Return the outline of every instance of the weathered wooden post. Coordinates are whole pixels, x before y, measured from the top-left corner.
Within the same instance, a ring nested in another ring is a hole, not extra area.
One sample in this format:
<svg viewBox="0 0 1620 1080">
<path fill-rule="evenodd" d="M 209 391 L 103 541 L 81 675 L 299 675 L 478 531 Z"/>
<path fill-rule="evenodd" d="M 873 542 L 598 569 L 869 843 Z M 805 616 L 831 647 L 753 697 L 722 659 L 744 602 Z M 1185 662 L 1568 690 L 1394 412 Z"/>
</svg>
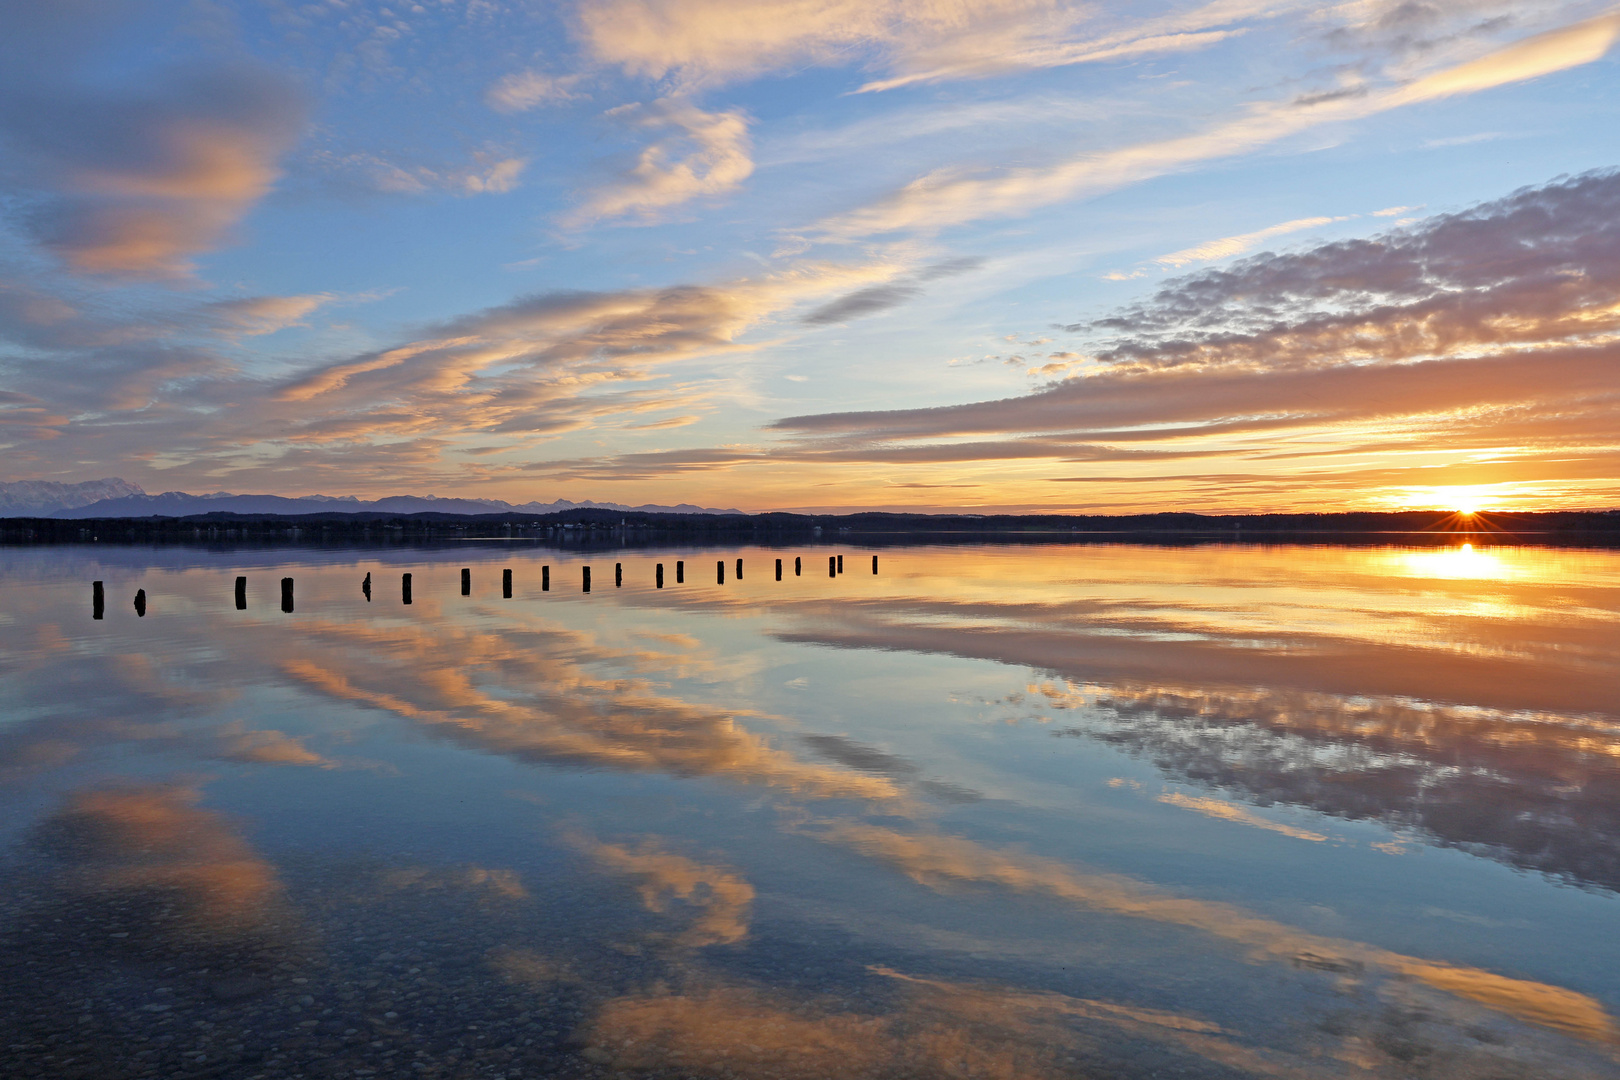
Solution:
<svg viewBox="0 0 1620 1080">
<path fill-rule="evenodd" d="M 281 610 L 285 613 L 291 613 L 294 609 L 294 578 L 286 577 L 281 580 Z"/>
<path fill-rule="evenodd" d="M 583 586 L 582 591 L 587 593 L 591 591 L 591 570 L 588 565 L 583 567 Z"/>
<path fill-rule="evenodd" d="M 874 576 L 878 573 L 878 556 L 874 554 L 872 557 L 872 572 Z"/>
<path fill-rule="evenodd" d="M 246 610 L 247 605 L 246 590 L 247 576 L 236 576 L 234 583 L 234 605 L 236 610 Z"/>
<path fill-rule="evenodd" d="M 775 579 L 778 581 L 782 581 L 783 571 L 782 559 L 778 558 L 775 561 Z"/>
<path fill-rule="evenodd" d="M 829 577 L 831 578 L 836 577 L 837 568 L 836 565 L 836 558 L 833 556 L 829 556 Z"/>
<path fill-rule="evenodd" d="M 844 570 L 843 561 L 843 557 L 841 554 L 837 556 L 837 571 L 840 575 Z"/>
<path fill-rule="evenodd" d="M 802 567 L 801 564 L 801 557 L 795 557 L 794 562 L 794 570 L 795 576 L 801 576 Z"/>
<path fill-rule="evenodd" d="M 513 571 L 509 568 L 504 568 L 502 574 L 502 582 L 503 598 L 508 599 L 512 598 L 513 592 Z"/>
<path fill-rule="evenodd" d="M 138 617 L 145 617 L 147 606 L 146 594 L 144 589 L 138 589 L 134 599 L 134 608 Z"/>
<path fill-rule="evenodd" d="M 615 587 L 622 587 L 622 563 L 615 562 Z"/>
<path fill-rule="evenodd" d="M 402 604 L 407 605 L 412 604 L 412 574 L 408 572 L 402 574 Z"/>
<path fill-rule="evenodd" d="M 656 588 L 661 589 L 664 587 L 664 567 L 662 563 L 656 564 L 655 576 Z"/>
<path fill-rule="evenodd" d="M 736 561 L 736 570 L 735 575 L 738 580 L 741 580 L 743 576 L 743 560 L 739 557 Z"/>
<path fill-rule="evenodd" d="M 723 559 L 717 562 L 717 584 L 724 584 L 725 580 L 725 564 Z"/>
<path fill-rule="evenodd" d="M 471 575 L 470 568 L 461 568 L 461 595 L 466 596 L 470 596 L 471 584 Z"/>
<path fill-rule="evenodd" d="M 680 584 L 684 583 L 684 560 L 678 560 L 676 563 L 676 583 Z"/>
<path fill-rule="evenodd" d="M 367 572 L 362 583 L 362 591 L 368 603 L 371 602 L 372 596 L 371 573 Z M 240 587 L 245 586 L 245 578 L 239 578 Z M 243 603 L 239 603 L 239 607 L 246 605 Z"/>
<path fill-rule="evenodd" d="M 542 581 L 541 585 L 542 591 L 549 591 L 550 585 L 550 569 L 548 564 L 542 567 Z"/>
<path fill-rule="evenodd" d="M 104 581 L 97 580 L 92 582 L 92 617 L 96 620 L 104 620 L 105 596 Z"/>
</svg>

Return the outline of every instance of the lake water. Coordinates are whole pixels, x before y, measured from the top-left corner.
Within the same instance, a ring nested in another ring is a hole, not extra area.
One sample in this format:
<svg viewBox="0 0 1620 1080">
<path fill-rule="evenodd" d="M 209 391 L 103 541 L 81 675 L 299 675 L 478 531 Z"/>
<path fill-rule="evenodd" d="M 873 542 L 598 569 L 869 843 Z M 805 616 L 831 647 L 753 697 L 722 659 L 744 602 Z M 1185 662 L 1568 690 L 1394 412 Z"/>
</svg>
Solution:
<svg viewBox="0 0 1620 1080">
<path fill-rule="evenodd" d="M 87 546 L 0 548 L 0 1073 L 28 1077 L 964 1077 L 1615 1077 L 1620 1069 L 1620 552 L 1522 547 L 1152 546 L 890 547 L 808 547 L 567 552 L 502 542 L 449 548 L 321 551 Z M 105 581 L 105 617 L 92 618 L 93 580 Z"/>
</svg>

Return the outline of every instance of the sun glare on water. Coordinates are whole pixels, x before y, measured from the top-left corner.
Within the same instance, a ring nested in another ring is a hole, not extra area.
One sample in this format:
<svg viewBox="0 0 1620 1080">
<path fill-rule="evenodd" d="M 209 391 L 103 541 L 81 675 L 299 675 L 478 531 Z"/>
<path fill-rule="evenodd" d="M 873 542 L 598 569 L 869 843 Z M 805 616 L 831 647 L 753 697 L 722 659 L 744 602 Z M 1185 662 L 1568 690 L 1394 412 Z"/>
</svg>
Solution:
<svg viewBox="0 0 1620 1080">
<path fill-rule="evenodd" d="M 1446 579 L 1501 580 L 1512 576 L 1512 570 L 1500 555 L 1488 550 L 1479 551 L 1469 542 L 1456 547 L 1420 552 L 1403 553 L 1401 560 L 1407 573 L 1412 576 Z"/>
</svg>

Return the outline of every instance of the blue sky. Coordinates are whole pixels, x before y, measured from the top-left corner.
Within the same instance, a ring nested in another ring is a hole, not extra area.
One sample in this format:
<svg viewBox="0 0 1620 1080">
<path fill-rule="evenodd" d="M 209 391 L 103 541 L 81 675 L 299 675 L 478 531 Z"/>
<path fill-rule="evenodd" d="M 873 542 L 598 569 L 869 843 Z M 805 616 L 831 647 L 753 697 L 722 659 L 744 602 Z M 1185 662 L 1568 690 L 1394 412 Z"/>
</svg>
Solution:
<svg viewBox="0 0 1620 1080">
<path fill-rule="evenodd" d="M 1620 417 L 1612 389 L 1620 305 L 1620 194 L 1614 4 L 1528 0 L 1153 3 L 657 0 L 350 2 L 0 0 L 0 480 L 124 477 L 155 489 L 382 495 L 402 492 L 802 508 L 1075 510 L 1620 505 Z"/>
</svg>

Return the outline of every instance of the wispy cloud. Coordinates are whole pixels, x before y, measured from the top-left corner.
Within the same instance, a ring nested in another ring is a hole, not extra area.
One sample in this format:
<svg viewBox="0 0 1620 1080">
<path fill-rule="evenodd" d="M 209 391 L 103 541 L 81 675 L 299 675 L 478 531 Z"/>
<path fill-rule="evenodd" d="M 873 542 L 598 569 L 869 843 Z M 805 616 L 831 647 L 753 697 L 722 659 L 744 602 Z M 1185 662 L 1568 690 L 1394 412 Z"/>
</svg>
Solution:
<svg viewBox="0 0 1620 1080">
<path fill-rule="evenodd" d="M 391 195 L 417 196 L 438 193 L 465 196 L 506 193 L 515 190 L 528 163 L 525 158 L 505 155 L 497 151 L 475 151 L 470 162 L 454 165 L 403 164 L 376 154 L 357 152 L 341 156 L 326 154 L 316 155 L 314 160 L 323 168 L 362 188 Z"/>
<path fill-rule="evenodd" d="M 1191 134 L 1071 157 L 1055 164 L 973 172 L 954 166 L 934 171 L 861 208 L 823 220 L 812 231 L 830 238 L 855 238 L 901 231 L 930 233 L 972 221 L 1020 215 L 1059 201 L 1092 196 L 1207 161 L 1238 156 L 1323 124 L 1353 120 L 1403 106 L 1486 90 L 1592 62 L 1606 54 L 1620 31 L 1620 15 L 1605 15 L 1527 39 L 1468 62 L 1376 92 L 1267 102 L 1250 107 L 1245 114 Z"/>
<path fill-rule="evenodd" d="M 579 19 L 584 40 L 597 58 L 643 78 L 673 78 L 682 86 L 714 85 L 805 66 L 858 63 L 884 73 L 859 85 L 858 92 L 869 93 L 926 83 L 986 77 L 1013 72 L 1204 49 L 1244 33 L 1248 24 L 1307 10 L 1313 6 L 1300 0 L 1222 0 L 1143 19 L 1066 0 L 994 0 L 968 5 L 936 0 L 600 0 L 581 7 Z"/>
<path fill-rule="evenodd" d="M 1010 48 L 1020 50 L 1075 23 L 1083 13 L 1055 0 L 993 0 L 966 8 L 939 0 L 764 0 L 603 0 L 581 7 L 579 18 L 585 40 L 598 59 L 623 67 L 628 73 L 657 79 L 672 75 L 685 84 L 720 83 L 776 69 L 847 59 L 854 50 L 917 56 L 963 46 L 983 57 Z"/>
<path fill-rule="evenodd" d="M 28 341 L 28 357 L 5 357 L 3 368 L 16 399 L 0 402 L 7 439 L 51 439 L 127 463 L 153 445 L 182 446 L 189 462 L 275 487 L 283 473 L 303 486 L 322 475 L 352 487 L 374 473 L 380 483 L 404 469 L 448 479 L 496 475 L 519 466 L 498 455 L 598 423 L 622 432 L 669 430 L 696 422 L 727 380 L 673 382 L 658 369 L 677 361 L 746 353 L 742 334 L 774 318 L 907 272 L 905 264 L 875 260 L 856 264 L 805 263 L 761 276 L 685 286 L 532 295 L 426 327 L 388 348 L 338 355 L 285 377 L 257 376 L 245 371 L 232 342 L 301 323 L 337 297 L 326 294 L 235 299 L 172 309 L 162 324 L 149 315 L 134 321 L 36 296 L 0 290 L 0 336 Z M 463 446 L 481 450 L 474 458 L 448 456 Z"/>
<path fill-rule="evenodd" d="M 641 223 L 652 223 L 672 209 L 699 197 L 724 195 L 738 188 L 753 172 L 747 117 L 741 111 L 707 112 L 683 99 L 662 99 L 653 103 L 619 106 L 607 115 L 642 130 L 665 132 L 640 152 L 634 164 L 612 181 L 594 189 L 582 206 L 564 218 L 565 224 L 577 226 L 597 219 L 630 218 Z"/>
<path fill-rule="evenodd" d="M 521 112 L 545 105 L 556 104 L 572 100 L 579 96 L 573 89 L 582 80 L 580 75 L 555 75 L 533 70 L 526 70 L 507 75 L 493 83 L 485 92 L 485 102 L 499 112 Z"/>
<path fill-rule="evenodd" d="M 1282 223 L 1251 232 L 1210 241 L 1182 250 L 1154 258 L 1154 262 L 1166 267 L 1181 268 L 1192 263 L 1226 258 L 1243 253 L 1272 238 L 1314 228 L 1349 219 L 1341 216 L 1304 218 Z"/>
<path fill-rule="evenodd" d="M 842 323 L 892 308 L 922 295 L 926 283 L 977 269 L 984 261 L 977 258 L 958 258 L 927 266 L 913 274 L 901 276 L 892 281 L 863 287 L 820 306 L 803 316 L 801 321 L 812 326 Z"/>
<path fill-rule="evenodd" d="M 1137 499 L 1157 480 L 1171 497 L 1212 506 L 1334 496 L 1375 500 L 1400 488 L 1476 482 L 1482 453 L 1498 479 L 1585 485 L 1620 468 L 1620 398 L 1613 393 L 1611 372 L 1620 358 L 1620 174 L 1605 171 L 1554 183 L 1374 238 L 1336 241 L 1289 254 L 1267 254 L 1167 282 L 1147 300 L 1108 317 L 1067 327 L 1088 342 L 1049 374 L 1070 376 L 1026 395 L 954 406 L 793 416 L 772 424 L 778 440 L 761 446 L 666 451 L 551 464 L 557 475 L 651 477 L 710 471 L 865 463 L 888 476 L 905 466 L 918 481 L 938 478 L 946 465 L 957 483 L 977 480 L 974 464 L 1005 470 L 1020 461 L 1081 467 L 1027 473 L 1028 484 L 1058 480 L 1115 485 Z M 1221 463 L 1196 474 L 1161 470 L 1164 463 L 1201 458 Z"/>
</svg>

